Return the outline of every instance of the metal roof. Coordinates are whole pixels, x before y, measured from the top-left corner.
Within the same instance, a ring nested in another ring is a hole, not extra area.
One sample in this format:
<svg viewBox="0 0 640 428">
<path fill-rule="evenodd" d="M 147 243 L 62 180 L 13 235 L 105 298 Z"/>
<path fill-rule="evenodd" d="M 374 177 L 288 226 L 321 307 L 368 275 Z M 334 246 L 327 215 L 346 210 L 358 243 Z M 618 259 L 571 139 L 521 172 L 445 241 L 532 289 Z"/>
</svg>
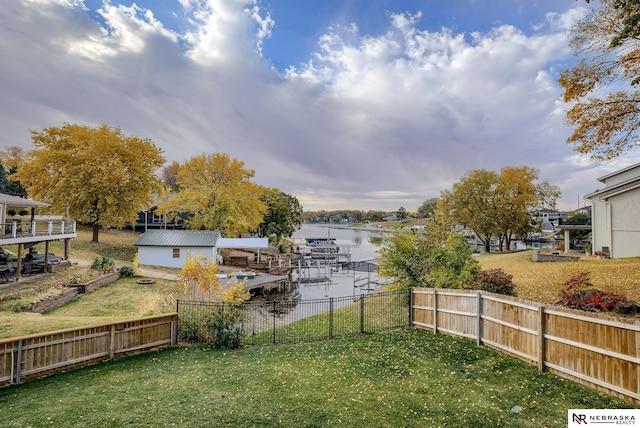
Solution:
<svg viewBox="0 0 640 428">
<path fill-rule="evenodd" d="M 0 204 L 4 204 L 17 207 L 44 207 L 49 206 L 49 204 L 42 202 L 35 201 L 33 200 L 11 195 L 0 193 Z"/>
<path fill-rule="evenodd" d="M 220 238 L 217 243 L 218 248 L 233 249 L 241 249 L 246 248 L 255 249 L 268 249 L 268 238 Z"/>
<path fill-rule="evenodd" d="M 218 239 L 220 238 L 220 233 L 216 231 L 204 230 L 199 230 L 195 231 L 189 230 L 146 230 L 139 238 L 133 246 L 149 246 L 172 247 L 215 247 Z"/>
</svg>

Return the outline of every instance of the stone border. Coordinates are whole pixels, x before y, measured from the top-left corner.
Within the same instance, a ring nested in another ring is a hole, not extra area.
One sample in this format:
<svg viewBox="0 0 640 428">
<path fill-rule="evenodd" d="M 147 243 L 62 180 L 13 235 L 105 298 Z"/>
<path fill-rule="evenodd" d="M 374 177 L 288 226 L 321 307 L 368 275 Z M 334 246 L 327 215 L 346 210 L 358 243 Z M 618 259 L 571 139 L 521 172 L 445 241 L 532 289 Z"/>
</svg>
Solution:
<svg viewBox="0 0 640 428">
<path fill-rule="evenodd" d="M 66 288 L 61 293 L 54 296 L 50 296 L 33 302 L 23 307 L 23 312 L 28 312 L 41 314 L 57 308 L 75 299 L 78 295 L 78 290 L 74 288 Z"/>
<path fill-rule="evenodd" d="M 542 254 L 538 251 L 534 251 L 532 254 L 532 258 L 533 262 L 572 262 L 579 261 L 581 257 L 575 256 L 570 256 L 554 254 Z"/>
<path fill-rule="evenodd" d="M 87 293 L 95 290 L 105 285 L 112 283 L 120 278 L 120 272 L 112 272 L 82 284 L 70 284 L 66 285 L 64 290 L 59 294 L 41 299 L 24 306 L 22 311 L 41 314 L 55 309 L 68 303 L 78 297 L 78 295 Z"/>
<path fill-rule="evenodd" d="M 82 284 L 69 284 L 65 287 L 73 288 L 77 289 L 78 294 L 83 294 L 88 293 L 97 289 L 105 285 L 112 283 L 120 278 L 120 271 L 116 272 L 112 272 L 101 276 L 93 280 L 86 282 Z"/>
</svg>

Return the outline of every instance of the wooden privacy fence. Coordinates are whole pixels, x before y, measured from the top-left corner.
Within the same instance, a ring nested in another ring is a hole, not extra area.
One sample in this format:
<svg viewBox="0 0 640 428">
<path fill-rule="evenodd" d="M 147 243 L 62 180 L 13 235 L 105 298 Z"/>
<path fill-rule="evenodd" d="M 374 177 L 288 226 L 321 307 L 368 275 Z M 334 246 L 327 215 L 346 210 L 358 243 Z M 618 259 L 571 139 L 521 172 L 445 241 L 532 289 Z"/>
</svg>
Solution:
<svg viewBox="0 0 640 428">
<path fill-rule="evenodd" d="M 411 324 L 416 327 L 474 339 L 480 344 L 485 344 L 513 355 L 538 366 L 540 370 L 546 370 L 635 403 L 640 403 L 640 322 L 635 320 L 617 319 L 603 315 L 567 309 L 512 297 L 482 291 L 412 288 L 411 299 Z"/>
<path fill-rule="evenodd" d="M 124 354 L 136 353 L 169 346 L 176 345 L 177 313 L 117 322 L 90 327 L 76 328 L 3 340 L 0 340 L 0 386 L 17 383 L 57 372 L 89 365 L 101 361 L 112 359 Z"/>
</svg>

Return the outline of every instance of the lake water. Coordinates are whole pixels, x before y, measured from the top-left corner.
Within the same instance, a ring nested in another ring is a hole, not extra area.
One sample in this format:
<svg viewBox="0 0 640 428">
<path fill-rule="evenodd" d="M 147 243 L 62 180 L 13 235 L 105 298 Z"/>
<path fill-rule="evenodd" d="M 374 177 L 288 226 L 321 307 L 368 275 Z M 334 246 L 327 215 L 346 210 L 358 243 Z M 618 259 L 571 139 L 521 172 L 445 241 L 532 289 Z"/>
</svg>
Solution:
<svg viewBox="0 0 640 428">
<path fill-rule="evenodd" d="M 315 266 L 301 271 L 301 276 L 290 287 L 287 294 L 298 297 L 304 300 L 332 297 L 342 297 L 365 294 L 379 287 L 380 278 L 376 276 L 374 272 L 365 272 L 343 269 L 335 269 L 323 266 Z M 336 226 L 304 224 L 299 230 L 294 233 L 293 237 L 295 244 L 303 244 L 305 238 L 320 238 L 328 237 L 335 238 L 341 252 L 350 252 L 352 262 L 376 259 L 377 255 L 376 250 L 377 246 L 371 242 L 371 238 L 378 238 L 382 236 L 378 230 L 362 230 Z"/>
</svg>

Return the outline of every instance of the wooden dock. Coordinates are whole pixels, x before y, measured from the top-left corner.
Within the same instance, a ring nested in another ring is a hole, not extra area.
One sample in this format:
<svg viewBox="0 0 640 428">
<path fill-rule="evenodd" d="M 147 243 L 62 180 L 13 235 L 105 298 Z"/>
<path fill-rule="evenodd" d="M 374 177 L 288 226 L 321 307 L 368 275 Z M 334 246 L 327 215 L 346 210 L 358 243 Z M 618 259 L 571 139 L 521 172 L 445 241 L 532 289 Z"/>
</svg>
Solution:
<svg viewBox="0 0 640 428">
<path fill-rule="evenodd" d="M 280 288 L 285 286 L 288 279 L 288 275 L 277 275 L 259 274 L 252 278 L 248 278 L 245 280 L 237 280 L 240 281 L 246 281 L 244 285 L 245 290 L 250 291 L 254 291 L 260 289 L 264 291 L 271 290 L 275 288 Z"/>
</svg>

